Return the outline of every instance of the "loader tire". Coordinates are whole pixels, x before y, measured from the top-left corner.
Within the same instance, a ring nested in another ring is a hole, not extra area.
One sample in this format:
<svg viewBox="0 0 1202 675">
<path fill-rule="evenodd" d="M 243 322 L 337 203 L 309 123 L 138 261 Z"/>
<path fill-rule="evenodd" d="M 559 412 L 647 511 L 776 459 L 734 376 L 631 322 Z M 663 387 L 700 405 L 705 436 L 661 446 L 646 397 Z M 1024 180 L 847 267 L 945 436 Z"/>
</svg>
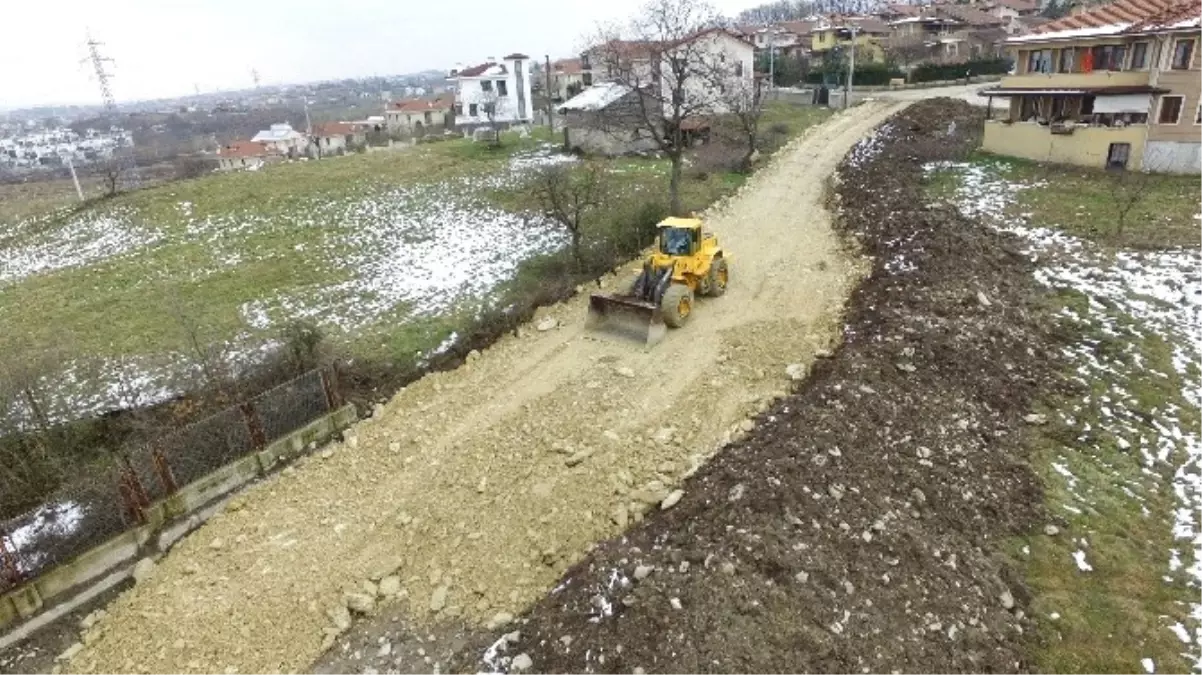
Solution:
<svg viewBox="0 0 1202 675">
<path fill-rule="evenodd" d="M 686 323 L 693 310 L 694 298 L 692 290 L 685 284 L 671 284 L 665 292 L 661 301 L 661 308 L 664 322 L 668 327 L 679 328 Z"/>
<path fill-rule="evenodd" d="M 716 258 L 712 263 L 707 278 L 707 295 L 714 297 L 720 297 L 725 293 L 728 281 L 728 269 L 727 264 L 724 258 Z"/>
</svg>

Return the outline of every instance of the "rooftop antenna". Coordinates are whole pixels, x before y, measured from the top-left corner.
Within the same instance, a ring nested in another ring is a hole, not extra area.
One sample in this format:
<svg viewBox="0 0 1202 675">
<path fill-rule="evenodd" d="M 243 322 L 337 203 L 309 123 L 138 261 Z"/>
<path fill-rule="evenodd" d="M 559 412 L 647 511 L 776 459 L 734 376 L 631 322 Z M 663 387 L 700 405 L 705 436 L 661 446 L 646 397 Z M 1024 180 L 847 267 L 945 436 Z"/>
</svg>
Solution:
<svg viewBox="0 0 1202 675">
<path fill-rule="evenodd" d="M 99 86 L 102 100 L 105 109 L 111 119 L 117 117 L 118 112 L 110 81 L 111 75 L 106 69 L 106 64 L 113 64 L 113 58 L 101 55 L 100 48 L 104 44 L 94 39 L 88 31 L 86 45 L 88 49 L 88 57 L 81 62 L 90 62 L 95 72 L 95 76 Z M 128 152 L 114 152 L 121 173 L 122 183 L 128 188 L 135 188 L 140 186 L 140 179 L 134 158 L 131 138 Z"/>
</svg>

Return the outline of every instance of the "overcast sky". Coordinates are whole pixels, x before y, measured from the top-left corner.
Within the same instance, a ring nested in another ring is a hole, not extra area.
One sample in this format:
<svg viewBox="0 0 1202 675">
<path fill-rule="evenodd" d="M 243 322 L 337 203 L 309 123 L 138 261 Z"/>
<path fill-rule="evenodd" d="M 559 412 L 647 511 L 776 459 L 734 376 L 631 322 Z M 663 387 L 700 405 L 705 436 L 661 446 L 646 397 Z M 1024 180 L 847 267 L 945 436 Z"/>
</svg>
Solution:
<svg viewBox="0 0 1202 675">
<path fill-rule="evenodd" d="M 0 16 L 5 29 L 0 42 L 0 109 L 42 104 L 97 103 L 99 97 L 91 66 L 79 63 L 86 55 L 86 34 L 104 42 L 104 54 L 112 58 L 113 89 L 118 101 L 192 94 L 196 85 L 203 91 L 252 87 L 251 68 L 257 69 L 263 84 L 293 83 L 345 77 L 396 74 L 449 67 L 458 62 L 469 63 L 518 51 L 534 56 L 571 57 L 597 22 L 622 18 L 636 12 L 642 0 L 244 0 L 65 0 L 4 2 Z M 711 0 L 719 10 L 731 15 L 762 0 Z"/>
</svg>

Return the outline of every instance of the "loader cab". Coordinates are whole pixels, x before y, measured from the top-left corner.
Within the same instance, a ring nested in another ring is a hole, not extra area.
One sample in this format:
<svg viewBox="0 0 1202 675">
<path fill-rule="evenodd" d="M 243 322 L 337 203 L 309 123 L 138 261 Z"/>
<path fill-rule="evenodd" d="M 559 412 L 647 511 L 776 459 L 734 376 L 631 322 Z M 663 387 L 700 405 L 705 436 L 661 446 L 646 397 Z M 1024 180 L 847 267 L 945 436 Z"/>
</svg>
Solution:
<svg viewBox="0 0 1202 675">
<path fill-rule="evenodd" d="M 666 218 L 658 224 L 659 234 L 659 252 L 664 255 L 671 256 L 691 256 L 699 250 L 702 237 L 702 224 L 699 219 L 685 218 Z"/>
</svg>

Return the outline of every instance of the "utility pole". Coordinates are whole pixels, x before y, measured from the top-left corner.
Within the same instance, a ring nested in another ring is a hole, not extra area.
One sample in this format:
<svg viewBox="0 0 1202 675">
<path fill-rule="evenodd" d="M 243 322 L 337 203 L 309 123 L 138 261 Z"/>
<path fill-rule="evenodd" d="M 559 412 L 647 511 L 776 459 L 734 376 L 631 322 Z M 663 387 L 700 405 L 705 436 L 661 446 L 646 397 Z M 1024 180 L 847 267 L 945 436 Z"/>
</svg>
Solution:
<svg viewBox="0 0 1202 675">
<path fill-rule="evenodd" d="M 113 60 L 100 54 L 99 48 L 104 44 L 92 38 L 89 33 L 86 43 L 89 55 L 83 62 L 90 62 L 94 69 L 105 109 L 110 118 L 118 117 L 118 112 L 110 83 L 110 75 L 106 69 L 106 64 L 111 64 Z M 138 187 L 140 182 L 133 154 L 132 133 L 128 153 L 120 152 L 115 152 L 115 160 L 120 168 L 122 181 L 128 187 Z"/>
<path fill-rule="evenodd" d="M 260 87 L 260 77 L 257 69 L 251 68 L 251 74 L 254 85 L 255 90 L 258 90 Z"/>
<path fill-rule="evenodd" d="M 70 154 L 66 154 L 64 158 L 71 175 L 75 189 L 81 202 L 87 201 L 86 200 L 83 192 Z"/>
<path fill-rule="evenodd" d="M 775 63 L 774 59 L 775 49 L 775 29 L 769 28 L 768 31 L 769 49 L 770 61 L 769 84 L 769 90 L 771 91 L 775 89 Z"/>
<path fill-rule="evenodd" d="M 856 44 L 856 38 L 858 27 L 852 23 L 851 30 L 851 44 L 847 84 L 845 89 L 844 108 L 849 108 L 850 100 L 853 90 Z"/>
<path fill-rule="evenodd" d="M 545 93 L 547 101 L 547 123 L 549 130 L 554 131 L 553 114 L 554 105 L 551 94 L 552 80 L 551 68 L 549 55 L 545 55 Z"/>
</svg>

